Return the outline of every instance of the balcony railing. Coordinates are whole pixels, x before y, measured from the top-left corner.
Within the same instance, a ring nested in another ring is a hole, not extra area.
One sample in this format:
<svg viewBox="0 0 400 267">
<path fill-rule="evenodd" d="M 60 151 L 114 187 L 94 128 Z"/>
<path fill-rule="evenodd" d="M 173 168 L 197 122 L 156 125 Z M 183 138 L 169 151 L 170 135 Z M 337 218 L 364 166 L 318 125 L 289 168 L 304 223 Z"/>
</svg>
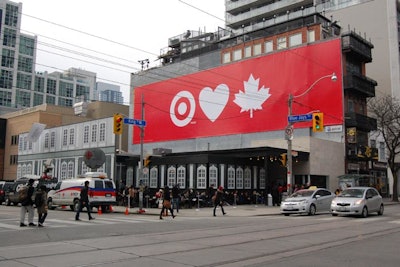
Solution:
<svg viewBox="0 0 400 267">
<path fill-rule="evenodd" d="M 377 84 L 377 82 L 362 75 L 355 73 L 351 73 L 349 74 L 344 76 L 343 80 L 344 84 L 344 89 L 346 90 L 350 90 L 354 91 L 359 94 L 365 95 L 367 97 L 374 97 L 375 95 L 375 88 Z"/>
<path fill-rule="evenodd" d="M 371 50 L 374 46 L 372 44 L 368 42 L 357 34 L 353 32 L 348 32 L 350 33 L 344 33 L 342 36 L 342 46 L 343 52 L 353 54 L 354 56 L 361 57 L 365 63 L 371 62 L 372 60 L 372 54 Z"/>
<path fill-rule="evenodd" d="M 345 123 L 346 127 L 355 127 L 363 131 L 367 132 L 377 130 L 377 123 L 376 119 L 360 114 L 353 112 L 349 112 L 345 114 Z"/>
</svg>

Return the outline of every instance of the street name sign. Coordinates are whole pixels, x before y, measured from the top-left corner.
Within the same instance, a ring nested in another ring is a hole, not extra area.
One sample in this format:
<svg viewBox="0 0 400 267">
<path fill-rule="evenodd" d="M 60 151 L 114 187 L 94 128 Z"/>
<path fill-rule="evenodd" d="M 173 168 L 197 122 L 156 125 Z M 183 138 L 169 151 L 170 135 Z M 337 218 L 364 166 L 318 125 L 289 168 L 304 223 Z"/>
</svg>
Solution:
<svg viewBox="0 0 400 267">
<path fill-rule="evenodd" d="M 292 123 L 299 122 L 311 121 L 312 119 L 312 114 L 302 114 L 300 115 L 294 115 L 288 116 L 288 122 Z"/>
<path fill-rule="evenodd" d="M 144 127 L 145 125 L 146 127 L 146 121 L 144 120 L 140 120 L 129 118 L 124 118 L 124 123 L 126 124 L 130 124 Z"/>
</svg>

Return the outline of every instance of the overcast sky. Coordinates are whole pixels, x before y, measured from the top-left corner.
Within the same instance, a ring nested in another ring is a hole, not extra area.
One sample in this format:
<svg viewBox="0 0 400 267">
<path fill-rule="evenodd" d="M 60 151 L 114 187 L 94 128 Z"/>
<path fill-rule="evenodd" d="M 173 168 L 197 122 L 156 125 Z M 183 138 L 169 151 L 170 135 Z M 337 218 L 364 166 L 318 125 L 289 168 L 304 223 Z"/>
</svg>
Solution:
<svg viewBox="0 0 400 267">
<path fill-rule="evenodd" d="M 128 0 L 56 0 L 15 0 L 23 3 L 21 32 L 38 36 L 38 46 L 36 70 L 49 72 L 66 70 L 71 67 L 79 68 L 97 73 L 98 81 L 116 84 L 120 86 L 127 105 L 129 101 L 129 89 L 130 73 L 140 70 L 139 60 L 149 59 L 152 67 L 160 63 L 157 59 L 162 49 L 168 47 L 168 38 L 181 34 L 189 30 L 200 30 L 214 33 L 220 27 L 224 27 L 225 5 L 225 0 Z"/>
</svg>

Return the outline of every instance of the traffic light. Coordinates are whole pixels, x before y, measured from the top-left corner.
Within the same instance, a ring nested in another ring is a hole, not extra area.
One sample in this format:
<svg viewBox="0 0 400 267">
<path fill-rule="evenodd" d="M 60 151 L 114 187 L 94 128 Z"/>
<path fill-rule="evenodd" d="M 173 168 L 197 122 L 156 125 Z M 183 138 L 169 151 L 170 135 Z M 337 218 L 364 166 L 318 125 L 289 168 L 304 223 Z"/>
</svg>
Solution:
<svg viewBox="0 0 400 267">
<path fill-rule="evenodd" d="M 151 160 L 152 156 L 147 156 L 144 161 L 144 167 L 148 167 L 151 162 Z"/>
<path fill-rule="evenodd" d="M 285 166 L 286 168 L 287 159 L 287 155 L 286 153 L 282 153 L 281 155 L 280 153 L 279 160 L 284 168 Z"/>
<path fill-rule="evenodd" d="M 117 113 L 118 114 L 114 114 L 114 121 L 113 130 L 114 134 L 118 134 L 118 135 L 122 134 L 123 130 L 123 116 Z"/>
<path fill-rule="evenodd" d="M 312 120 L 312 128 L 313 132 L 322 132 L 324 131 L 323 114 L 324 113 L 319 112 L 317 113 L 313 113 Z"/>
</svg>

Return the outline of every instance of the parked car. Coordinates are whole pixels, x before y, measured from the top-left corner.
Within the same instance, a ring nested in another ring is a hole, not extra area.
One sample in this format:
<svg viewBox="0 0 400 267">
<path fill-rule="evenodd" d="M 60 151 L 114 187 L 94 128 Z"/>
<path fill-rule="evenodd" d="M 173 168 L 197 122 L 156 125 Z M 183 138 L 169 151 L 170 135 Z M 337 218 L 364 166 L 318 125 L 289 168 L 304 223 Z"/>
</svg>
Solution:
<svg viewBox="0 0 400 267">
<path fill-rule="evenodd" d="M 13 185 L 13 182 L 7 181 L 0 181 L 0 203 L 1 205 L 4 201 L 5 203 L 5 197 L 7 192 L 10 191 Z"/>
<path fill-rule="evenodd" d="M 343 215 L 354 215 L 362 217 L 366 217 L 373 212 L 377 212 L 378 215 L 383 215 L 384 210 L 384 206 L 382 198 L 378 191 L 374 188 L 370 187 L 351 187 L 344 190 L 336 197 L 332 201 L 331 206 L 331 210 L 332 216 Z"/>
<path fill-rule="evenodd" d="M 27 179 L 19 179 L 12 183 L 11 189 L 7 191 L 5 195 L 5 203 L 8 207 L 9 206 L 12 204 L 15 206 L 19 204 L 19 194 L 18 192 L 22 186 L 26 185 L 28 181 Z"/>
<path fill-rule="evenodd" d="M 281 214 L 288 216 L 291 214 L 300 214 L 304 213 L 310 215 L 314 215 L 318 212 L 330 212 L 330 205 L 332 200 L 336 195 L 327 189 L 323 188 L 316 188 L 314 189 L 302 189 L 295 192 L 291 195 L 281 202 L 280 209 Z"/>
</svg>

